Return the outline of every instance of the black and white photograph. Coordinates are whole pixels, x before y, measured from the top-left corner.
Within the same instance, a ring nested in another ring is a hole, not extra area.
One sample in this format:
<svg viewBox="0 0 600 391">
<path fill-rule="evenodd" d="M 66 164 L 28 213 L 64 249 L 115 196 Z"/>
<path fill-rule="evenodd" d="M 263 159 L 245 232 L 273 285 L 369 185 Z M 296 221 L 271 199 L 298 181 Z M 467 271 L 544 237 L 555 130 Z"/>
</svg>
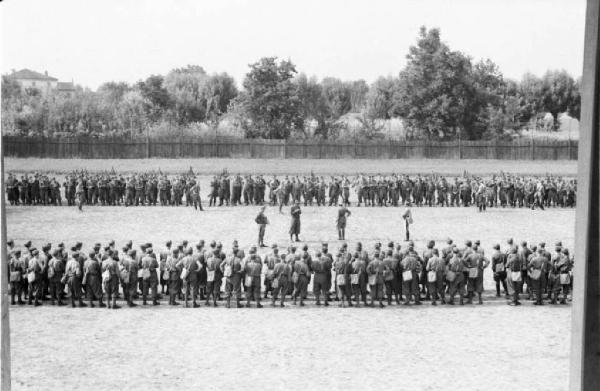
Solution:
<svg viewBox="0 0 600 391">
<path fill-rule="evenodd" d="M 0 0 L 2 243 L 1 390 L 466 390 L 599 391 L 600 383 L 600 0 L 51 0 Z"/>
</svg>

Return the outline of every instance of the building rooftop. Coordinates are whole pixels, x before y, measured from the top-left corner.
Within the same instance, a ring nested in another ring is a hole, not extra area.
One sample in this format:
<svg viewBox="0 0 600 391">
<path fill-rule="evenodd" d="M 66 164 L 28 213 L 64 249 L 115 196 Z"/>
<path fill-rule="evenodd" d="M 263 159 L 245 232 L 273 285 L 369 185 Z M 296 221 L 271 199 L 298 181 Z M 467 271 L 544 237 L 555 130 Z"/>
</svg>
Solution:
<svg viewBox="0 0 600 391">
<path fill-rule="evenodd" d="M 58 79 L 47 75 L 47 71 L 45 74 L 40 73 L 27 69 L 21 69 L 23 70 L 16 71 L 9 75 L 9 77 L 17 79 L 37 80 L 52 81 L 58 81 Z"/>
</svg>

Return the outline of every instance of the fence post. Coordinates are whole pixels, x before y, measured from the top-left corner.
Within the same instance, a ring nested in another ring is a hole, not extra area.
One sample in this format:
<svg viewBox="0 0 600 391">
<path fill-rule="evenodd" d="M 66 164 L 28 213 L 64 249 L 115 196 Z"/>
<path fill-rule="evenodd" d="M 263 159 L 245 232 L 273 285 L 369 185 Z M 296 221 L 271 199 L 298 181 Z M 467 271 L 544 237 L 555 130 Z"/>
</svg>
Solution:
<svg viewBox="0 0 600 391">
<path fill-rule="evenodd" d="M 530 153 L 530 158 L 531 160 L 535 160 L 535 146 L 534 139 L 532 136 L 531 140 Z"/>
<path fill-rule="evenodd" d="M 287 159 L 287 139 L 282 140 L 284 141 L 283 146 L 283 159 Z"/>
<path fill-rule="evenodd" d="M 150 158 L 150 139 L 147 135 L 146 140 L 146 158 Z"/>
</svg>

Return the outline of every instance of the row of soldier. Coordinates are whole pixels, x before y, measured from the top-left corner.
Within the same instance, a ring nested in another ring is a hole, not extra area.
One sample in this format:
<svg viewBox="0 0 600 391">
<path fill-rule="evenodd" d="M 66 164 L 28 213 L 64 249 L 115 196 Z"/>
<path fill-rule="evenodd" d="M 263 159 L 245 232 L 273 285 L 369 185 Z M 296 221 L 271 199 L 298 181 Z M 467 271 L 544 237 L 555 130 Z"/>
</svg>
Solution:
<svg viewBox="0 0 600 391">
<path fill-rule="evenodd" d="M 397 303 L 420 305 L 422 300 L 431 300 L 431 305 L 443 304 L 454 305 L 457 295 L 459 304 L 471 304 L 476 296 L 478 305 L 482 303 L 484 269 L 491 268 L 499 298 L 501 284 L 509 298 L 508 283 L 513 291 L 509 304 L 520 305 L 519 295 L 526 292 L 536 305 L 543 304 L 544 294 L 555 305 L 562 291 L 560 302 L 565 304 L 572 283 L 571 274 L 573 259 L 559 241 L 556 245 L 554 255 L 547 251 L 544 242 L 530 248 L 525 241 L 518 247 L 509 239 L 507 251 L 501 252 L 498 244 L 489 258 L 477 242 L 466 241 L 461 249 L 449 239 L 444 249 L 438 250 L 432 240 L 420 255 L 411 241 L 404 247 L 390 242 L 386 250 L 378 243 L 370 254 L 358 243 L 352 252 L 344 242 L 334 257 L 324 242 L 320 250 L 311 253 L 305 244 L 301 250 L 292 245 L 283 254 L 275 244 L 271 252 L 263 257 L 257 254 L 257 247 L 251 247 L 247 255 L 234 240 L 231 251 L 226 254 L 221 243 L 211 242 L 207 249 L 203 240 L 191 247 L 186 240 L 174 247 L 169 240 L 163 250 L 155 252 L 151 243 L 143 243 L 137 252 L 130 240 L 119 253 L 113 240 L 103 249 L 99 242 L 86 255 L 80 242 L 66 251 L 62 242 L 53 251 L 50 243 L 43 245 L 40 251 L 27 242 L 19 250 L 11 239 L 8 243 L 8 267 L 12 304 L 24 304 L 24 295 L 29 304 L 40 305 L 45 298 L 53 304 L 63 305 L 67 290 L 72 306 L 86 306 L 84 298 L 92 308 L 97 300 L 100 307 L 118 308 L 119 288 L 127 305 L 133 307 L 141 295 L 143 305 L 159 305 L 158 286 L 167 297 L 171 306 L 183 299 L 185 306 L 199 307 L 198 300 L 204 300 L 206 305 L 217 306 L 225 286 L 226 306 L 242 307 L 242 288 L 245 292 L 246 306 L 250 306 L 253 300 L 260 309 L 262 292 L 265 300 L 271 295 L 271 306 L 283 305 L 288 294 L 293 302 L 303 306 L 311 282 L 316 304 L 328 306 L 333 292 L 340 306 L 370 306 Z"/>
<path fill-rule="evenodd" d="M 370 175 L 318 177 L 314 175 L 306 176 L 273 176 L 268 180 L 262 175 L 232 175 L 225 172 L 210 179 L 208 192 L 209 206 L 261 204 L 265 203 L 287 205 L 291 202 L 302 202 L 306 205 L 337 205 L 341 202 L 350 206 L 352 191 L 356 198 L 357 205 L 376 206 L 396 206 L 410 202 L 418 206 L 462 206 L 477 205 L 481 208 L 498 206 L 542 208 L 551 206 L 574 207 L 576 197 L 576 181 L 551 175 L 527 177 L 500 174 L 487 179 L 466 174 L 452 179 L 437 175 Z M 125 176 L 114 173 L 91 174 L 86 172 L 75 172 L 68 175 L 62 185 L 56 178 L 38 174 L 17 176 L 10 173 L 6 183 L 8 200 L 11 204 L 36 205 L 61 205 L 63 197 L 69 205 L 83 204 L 98 205 L 188 205 L 202 210 L 200 184 L 195 174 L 191 171 L 171 178 L 162 173 L 150 172 Z"/>
</svg>

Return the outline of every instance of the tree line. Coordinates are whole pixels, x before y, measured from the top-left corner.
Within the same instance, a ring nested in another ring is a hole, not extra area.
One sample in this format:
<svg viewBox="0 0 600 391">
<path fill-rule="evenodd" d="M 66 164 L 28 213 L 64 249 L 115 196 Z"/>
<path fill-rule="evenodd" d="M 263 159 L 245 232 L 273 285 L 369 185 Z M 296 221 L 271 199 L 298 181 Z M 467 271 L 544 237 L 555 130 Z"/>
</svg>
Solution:
<svg viewBox="0 0 600 391">
<path fill-rule="evenodd" d="M 96 91 L 78 86 L 72 94 L 25 89 L 7 75 L 2 76 L 2 127 L 5 132 L 54 135 L 82 134 L 103 135 L 121 134 L 150 136 L 205 135 L 227 128 L 235 135 L 250 138 L 312 138 L 335 139 L 347 136 L 348 125 L 347 116 L 351 112 L 358 125 L 354 138 L 369 139 L 381 138 L 385 120 L 400 118 L 408 139 L 452 140 L 460 137 L 473 140 L 510 137 L 548 113 L 552 114 L 554 130 L 559 128 L 559 115 L 563 113 L 578 119 L 580 114 L 580 79 L 575 79 L 564 70 L 548 70 L 541 78 L 528 72 L 518 81 L 503 77 L 499 67 L 489 59 L 475 61 L 463 52 L 453 50 L 441 40 L 439 29 L 422 27 L 415 44 L 409 48 L 406 64 L 396 76 L 381 77 L 369 86 L 364 80 L 345 81 L 332 77 L 317 79 L 298 72 L 291 60 L 281 60 L 275 57 L 265 57 L 251 64 L 239 91 L 234 79 L 226 73 L 209 74 L 201 66 L 195 65 L 174 69 L 165 75 L 153 75 L 134 84 L 113 81 L 102 84 Z"/>
</svg>

